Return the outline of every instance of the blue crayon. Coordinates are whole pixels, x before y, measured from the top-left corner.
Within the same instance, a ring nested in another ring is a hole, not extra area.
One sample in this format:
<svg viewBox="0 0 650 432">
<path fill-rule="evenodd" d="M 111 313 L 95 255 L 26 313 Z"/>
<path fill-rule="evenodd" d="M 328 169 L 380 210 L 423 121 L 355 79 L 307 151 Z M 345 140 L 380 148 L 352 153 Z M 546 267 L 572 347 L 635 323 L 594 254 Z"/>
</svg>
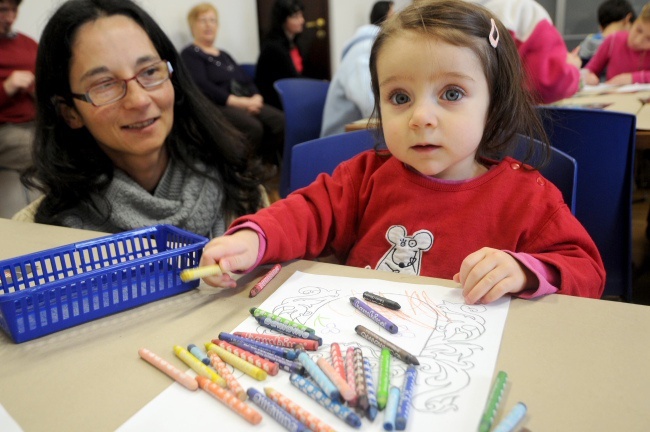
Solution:
<svg viewBox="0 0 650 432">
<path fill-rule="evenodd" d="M 369 406 L 367 412 L 367 417 L 373 422 L 378 412 L 378 405 L 375 392 L 374 381 L 372 373 L 372 368 L 368 359 L 369 358 L 364 357 L 363 360 L 364 368 L 364 372 L 366 380 L 366 386 L 368 401 Z"/>
<path fill-rule="evenodd" d="M 350 297 L 350 302 L 352 305 L 354 307 L 377 324 L 392 334 L 398 333 L 398 329 L 397 325 L 392 322 L 387 318 L 372 308 L 361 300 L 355 297 Z"/>
<path fill-rule="evenodd" d="M 338 401 L 341 399 L 340 391 L 336 386 L 310 357 L 305 352 L 301 352 L 298 357 L 297 361 L 303 366 L 305 370 L 327 396 L 333 400 Z"/>
<path fill-rule="evenodd" d="M 195 357 L 203 363 L 209 367 L 211 363 L 210 360 L 204 352 L 194 344 L 190 344 L 189 346 L 188 344 L 187 350 Z"/>
<path fill-rule="evenodd" d="M 320 347 L 322 344 L 322 339 L 314 334 L 301 330 L 295 327 L 290 326 L 281 322 L 268 317 L 254 316 L 254 317 L 259 324 L 265 327 L 286 335 L 305 339 L 316 340 Z"/>
<path fill-rule="evenodd" d="M 356 428 L 360 428 L 362 423 L 358 415 L 351 410 L 346 406 L 338 402 L 331 399 L 320 389 L 318 385 L 309 379 L 296 374 L 291 374 L 290 379 L 291 383 L 300 390 L 336 416 L 344 421 L 350 426 Z"/>
<path fill-rule="evenodd" d="M 527 408 L 525 404 L 519 401 L 506 416 L 495 428 L 493 432 L 512 432 L 525 416 L 527 411 Z"/>
<path fill-rule="evenodd" d="M 304 369 L 303 365 L 296 361 L 292 361 L 280 356 L 274 354 L 256 346 L 244 343 L 233 343 L 232 344 L 251 353 L 268 360 L 277 363 L 280 369 L 284 370 L 290 373 L 295 373 L 304 374 Z"/>
<path fill-rule="evenodd" d="M 277 346 L 231 334 L 226 332 L 221 332 L 219 335 L 219 339 L 240 347 L 245 348 L 239 344 L 247 344 L 247 346 L 256 346 L 266 351 L 289 360 L 295 360 L 299 353 L 295 350 Z"/>
<path fill-rule="evenodd" d="M 384 415 L 384 421 L 383 426 L 384 430 L 388 431 L 392 431 L 395 426 L 396 417 L 400 396 L 400 391 L 398 387 L 392 386 L 389 391 L 389 395 Z"/>
<path fill-rule="evenodd" d="M 402 389 L 395 422 L 395 429 L 399 431 L 405 430 L 408 419 L 411 406 L 411 402 L 416 384 L 417 371 L 414 366 L 409 365 L 405 373 Z"/>
<path fill-rule="evenodd" d="M 247 395 L 251 401 L 262 409 L 287 430 L 295 432 L 309 431 L 308 428 L 276 403 L 269 398 L 263 393 L 252 387 L 247 389 Z"/>
</svg>

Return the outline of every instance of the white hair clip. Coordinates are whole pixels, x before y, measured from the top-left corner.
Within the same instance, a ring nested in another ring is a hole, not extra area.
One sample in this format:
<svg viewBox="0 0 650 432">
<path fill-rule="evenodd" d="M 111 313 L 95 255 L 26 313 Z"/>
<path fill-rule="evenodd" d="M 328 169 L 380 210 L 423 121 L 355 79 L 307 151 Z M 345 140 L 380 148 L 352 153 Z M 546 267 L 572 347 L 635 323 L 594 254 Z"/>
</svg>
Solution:
<svg viewBox="0 0 650 432">
<path fill-rule="evenodd" d="M 499 41 L 499 33 L 494 19 L 492 17 L 491 20 L 491 27 L 488 39 L 492 47 L 496 49 Z"/>
</svg>

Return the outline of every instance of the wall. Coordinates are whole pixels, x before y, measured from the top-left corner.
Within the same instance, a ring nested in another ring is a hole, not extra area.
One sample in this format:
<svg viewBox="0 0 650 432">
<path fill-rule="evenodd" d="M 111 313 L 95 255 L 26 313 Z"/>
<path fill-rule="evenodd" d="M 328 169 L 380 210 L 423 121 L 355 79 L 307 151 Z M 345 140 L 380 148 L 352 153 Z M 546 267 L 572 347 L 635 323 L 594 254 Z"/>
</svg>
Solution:
<svg viewBox="0 0 650 432">
<path fill-rule="evenodd" d="M 216 45 L 227 51 L 240 63 L 255 63 L 259 52 L 259 39 L 257 25 L 256 0 L 210 0 L 220 12 L 220 28 Z M 346 41 L 351 37 L 359 26 L 368 23 L 369 14 L 375 0 L 329 0 L 330 16 L 330 31 L 332 71 L 338 66 L 340 54 Z M 181 49 L 192 41 L 185 16 L 190 8 L 201 0 L 189 2 L 174 0 L 135 0 L 152 15 L 166 32 L 177 48 Z M 23 0 L 20 7 L 18 18 L 14 26 L 16 30 L 24 33 L 38 40 L 43 28 L 50 16 L 64 0 Z M 395 0 L 396 7 L 401 8 L 410 3 L 410 0 Z"/>
</svg>

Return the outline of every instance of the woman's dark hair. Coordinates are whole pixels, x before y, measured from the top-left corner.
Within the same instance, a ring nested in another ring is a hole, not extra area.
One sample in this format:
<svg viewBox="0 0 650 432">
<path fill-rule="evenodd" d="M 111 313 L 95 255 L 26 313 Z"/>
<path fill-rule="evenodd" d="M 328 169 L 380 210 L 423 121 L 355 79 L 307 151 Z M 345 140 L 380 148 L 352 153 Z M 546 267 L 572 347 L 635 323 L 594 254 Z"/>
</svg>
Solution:
<svg viewBox="0 0 650 432">
<path fill-rule="evenodd" d="M 535 108 L 534 100 L 525 83 L 525 74 L 517 48 L 508 31 L 498 19 L 482 6 L 458 0 L 442 0 L 433 2 L 415 2 L 384 22 L 371 50 L 370 68 L 375 104 L 373 116 L 379 125 L 378 131 L 381 135 L 381 124 L 380 93 L 377 70 L 377 60 L 386 41 L 406 32 L 413 32 L 428 38 L 437 39 L 452 45 L 469 48 L 475 53 L 482 65 L 489 89 L 490 99 L 483 135 L 476 154 L 477 159 L 485 157 L 491 158 L 500 157 L 517 141 L 520 135 L 541 141 L 544 145 L 542 158 L 535 161 L 541 161 L 540 166 L 547 162 L 550 155 L 547 138 L 540 118 Z M 500 38 L 496 48 L 492 47 L 488 40 L 491 29 L 491 18 L 495 21 Z M 531 141 L 530 148 L 525 160 L 529 160 L 534 148 Z"/>
<path fill-rule="evenodd" d="M 288 17 L 300 11 L 304 13 L 304 5 L 301 0 L 276 0 L 272 8 L 271 15 L 271 25 L 269 34 L 284 34 L 284 30 L 283 26 Z"/>
<path fill-rule="evenodd" d="M 107 16 L 122 15 L 131 18 L 146 32 L 161 58 L 170 62 L 174 69 L 171 79 L 175 94 L 173 126 L 165 144 L 169 157 L 194 169 L 198 161 L 215 168 L 219 173 L 223 196 L 222 209 L 226 218 L 250 213 L 260 207 L 261 199 L 257 164 L 247 162 L 247 148 L 241 135 L 226 121 L 215 107 L 194 84 L 173 44 L 153 19 L 142 9 L 130 0 L 70 0 L 63 3 L 50 19 L 41 35 L 36 65 L 36 130 L 34 146 L 34 166 L 23 175 L 23 182 L 42 191 L 46 194 L 35 216 L 35 222 L 60 224 L 57 216 L 63 211 L 74 207 L 84 201 L 91 205 L 90 194 L 102 192 L 112 180 L 114 165 L 85 127 L 78 129 L 71 129 L 59 114 L 52 100 L 59 98 L 72 106 L 69 78 L 73 44 L 78 30 L 84 24 Z"/>
<path fill-rule="evenodd" d="M 378 26 L 382 24 L 386 19 L 389 12 L 394 3 L 393 1 L 377 1 L 373 6 L 370 15 L 370 23 Z"/>
</svg>

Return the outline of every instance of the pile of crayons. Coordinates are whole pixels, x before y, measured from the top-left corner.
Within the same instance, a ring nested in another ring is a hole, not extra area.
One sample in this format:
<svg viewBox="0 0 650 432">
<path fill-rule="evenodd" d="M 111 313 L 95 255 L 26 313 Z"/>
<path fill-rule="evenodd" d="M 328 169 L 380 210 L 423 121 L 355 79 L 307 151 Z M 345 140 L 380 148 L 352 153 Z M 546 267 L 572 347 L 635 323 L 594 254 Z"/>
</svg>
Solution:
<svg viewBox="0 0 650 432">
<path fill-rule="evenodd" d="M 278 335 L 244 332 L 220 333 L 217 338 L 205 344 L 205 351 L 192 344 L 186 348 L 174 345 L 174 354 L 199 375 L 195 379 L 144 348 L 139 351 L 140 356 L 190 390 L 201 388 L 252 424 L 259 424 L 263 417 L 255 408 L 245 403 L 247 399 L 287 429 L 294 430 L 333 431 L 334 429 L 278 391 L 268 386 L 261 391 L 251 387 L 245 390 L 230 371 L 227 364 L 259 381 L 264 381 L 268 375 L 275 376 L 281 370 L 288 373 L 291 384 L 351 427 L 361 428 L 363 416 L 373 422 L 380 411 L 385 412 L 382 425 L 385 430 L 406 430 L 417 374 L 416 366 L 420 364 L 415 357 L 362 325 L 355 327 L 356 333 L 381 348 L 378 379 L 373 376 L 371 364 L 358 347 L 348 347 L 344 356 L 339 343 L 330 343 L 329 361 L 321 357 L 315 362 L 307 352 L 318 350 L 322 342 L 313 329 L 258 308 L 251 308 L 250 312 L 260 325 L 282 334 Z M 391 357 L 399 358 L 408 364 L 401 388 L 390 384 Z M 371 308 L 361 309 L 366 304 L 355 298 L 350 298 L 352 305 L 375 322 L 382 317 Z M 391 322 L 381 326 L 390 332 Z"/>
</svg>

